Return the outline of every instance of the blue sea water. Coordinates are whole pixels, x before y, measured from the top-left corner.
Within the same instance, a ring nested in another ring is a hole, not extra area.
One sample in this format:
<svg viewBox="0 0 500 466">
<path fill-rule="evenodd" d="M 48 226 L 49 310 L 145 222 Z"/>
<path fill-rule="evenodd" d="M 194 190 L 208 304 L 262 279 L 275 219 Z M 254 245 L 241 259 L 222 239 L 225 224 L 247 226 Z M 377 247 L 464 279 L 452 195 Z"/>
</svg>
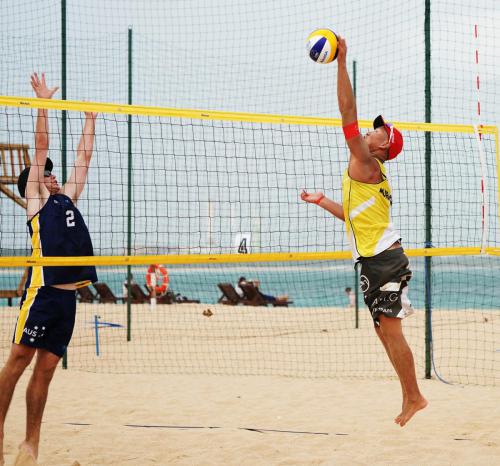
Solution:
<svg viewBox="0 0 500 466">
<path fill-rule="evenodd" d="M 312 307 L 347 306 L 348 300 L 345 290 L 346 286 L 355 289 L 355 272 L 352 262 L 348 261 L 259 264 L 224 264 L 173 266 L 168 267 L 170 284 L 169 288 L 175 293 L 209 304 L 216 303 L 221 294 L 216 284 L 222 282 L 236 283 L 240 276 L 244 276 L 248 279 L 259 279 L 262 292 L 276 296 L 286 294 L 296 307 Z M 496 258 L 487 256 L 464 257 L 432 258 L 431 290 L 432 307 L 443 309 L 500 309 L 500 289 L 497 285 L 500 280 L 500 261 Z M 413 271 L 409 294 L 412 304 L 417 308 L 425 308 L 425 291 L 424 258 L 411 258 L 411 267 Z M 99 281 L 106 282 L 117 296 L 123 296 L 123 284 L 127 276 L 127 267 L 97 267 Z M 2 269 L 0 273 L 0 289 L 15 289 L 22 273 L 21 269 Z M 131 268 L 135 282 L 144 287 L 147 266 L 135 266 Z"/>
</svg>

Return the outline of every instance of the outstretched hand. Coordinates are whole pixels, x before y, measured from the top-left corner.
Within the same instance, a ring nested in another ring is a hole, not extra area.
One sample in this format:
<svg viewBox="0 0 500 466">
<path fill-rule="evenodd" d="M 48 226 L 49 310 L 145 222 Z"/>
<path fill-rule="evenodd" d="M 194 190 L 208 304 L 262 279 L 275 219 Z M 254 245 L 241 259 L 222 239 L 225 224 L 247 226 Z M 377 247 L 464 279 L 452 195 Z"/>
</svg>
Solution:
<svg viewBox="0 0 500 466">
<path fill-rule="evenodd" d="M 342 36 L 338 35 L 337 38 L 337 62 L 340 64 L 345 64 L 346 60 L 347 50 L 347 46 L 345 40 Z"/>
<path fill-rule="evenodd" d="M 97 119 L 98 113 L 96 112 L 84 112 L 86 119 L 92 120 L 95 121 L 96 117 Z"/>
<path fill-rule="evenodd" d="M 55 87 L 51 89 L 48 88 L 45 79 L 45 73 L 42 73 L 41 81 L 36 73 L 31 74 L 31 85 L 35 93 L 38 98 L 43 98 L 50 99 L 55 93 L 60 87 Z"/>
<path fill-rule="evenodd" d="M 304 190 L 303 190 L 300 196 L 303 201 L 310 203 L 319 204 L 320 201 L 325 197 L 323 193 L 321 192 L 309 193 Z"/>
</svg>

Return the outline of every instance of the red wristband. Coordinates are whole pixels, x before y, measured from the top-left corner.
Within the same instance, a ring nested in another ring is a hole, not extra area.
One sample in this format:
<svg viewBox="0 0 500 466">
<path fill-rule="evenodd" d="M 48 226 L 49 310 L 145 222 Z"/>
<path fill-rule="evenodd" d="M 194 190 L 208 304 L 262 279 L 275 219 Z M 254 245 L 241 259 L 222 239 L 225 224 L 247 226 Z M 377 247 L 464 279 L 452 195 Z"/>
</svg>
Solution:
<svg viewBox="0 0 500 466">
<path fill-rule="evenodd" d="M 320 198 L 317 200 L 313 202 L 318 205 L 319 205 L 319 204 L 325 197 L 325 196 L 323 193 Z"/>
<path fill-rule="evenodd" d="M 360 133 L 357 120 L 343 127 L 344 137 L 345 135 L 346 140 L 349 140 L 359 135 L 360 135 Z"/>
</svg>

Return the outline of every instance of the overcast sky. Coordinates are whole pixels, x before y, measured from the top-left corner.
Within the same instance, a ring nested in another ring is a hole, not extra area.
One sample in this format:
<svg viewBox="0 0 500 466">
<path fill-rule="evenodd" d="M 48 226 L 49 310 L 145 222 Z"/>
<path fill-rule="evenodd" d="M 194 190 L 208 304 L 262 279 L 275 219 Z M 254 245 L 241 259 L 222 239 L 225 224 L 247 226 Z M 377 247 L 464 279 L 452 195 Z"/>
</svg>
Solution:
<svg viewBox="0 0 500 466">
<path fill-rule="evenodd" d="M 336 65 L 318 65 L 309 60 L 305 51 L 305 39 L 312 30 L 327 26 L 347 38 L 349 61 L 357 60 L 357 83 L 359 111 L 363 117 L 371 117 L 378 112 L 389 115 L 392 120 L 423 121 L 424 63 L 424 0 L 409 0 L 382 5 L 368 0 L 351 2 L 347 9 L 344 2 L 327 0 L 314 2 L 314 9 L 309 2 L 285 0 L 279 1 L 193 1 L 86 0 L 67 0 L 68 28 L 68 98 L 120 102 L 127 100 L 127 28 L 133 28 L 134 103 L 150 105 L 218 109 L 272 113 L 338 116 L 335 95 Z M 433 121 L 469 123 L 476 115 L 475 75 L 479 72 L 481 79 L 481 95 L 483 116 L 486 123 L 498 124 L 500 69 L 500 10 L 494 2 L 483 0 L 432 0 L 431 5 L 431 21 Z M 9 0 L 2 2 L 0 20 L 2 31 L 2 65 L 0 69 L 0 92 L 11 95 L 31 95 L 28 77 L 31 70 L 45 70 L 52 83 L 60 83 L 60 0 L 43 1 Z M 480 54 L 480 67 L 476 67 L 474 57 L 476 47 Z M 474 40 L 473 29 L 477 22 L 479 29 L 479 40 Z"/>
</svg>

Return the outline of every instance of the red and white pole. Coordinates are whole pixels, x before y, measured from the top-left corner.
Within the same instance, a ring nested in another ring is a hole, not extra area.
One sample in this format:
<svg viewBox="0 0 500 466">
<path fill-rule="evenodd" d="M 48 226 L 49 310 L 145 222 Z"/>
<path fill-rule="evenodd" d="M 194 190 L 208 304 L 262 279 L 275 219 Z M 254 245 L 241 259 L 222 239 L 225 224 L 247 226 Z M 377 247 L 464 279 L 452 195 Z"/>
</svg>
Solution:
<svg viewBox="0 0 500 466">
<path fill-rule="evenodd" d="M 482 209 L 482 228 L 481 251 L 484 254 L 488 238 L 488 204 L 486 184 L 486 162 L 483 149 L 482 140 L 481 108 L 480 97 L 480 87 L 479 64 L 478 39 L 478 27 L 476 23 L 474 26 L 474 34 L 476 47 L 475 50 L 476 76 L 477 106 L 477 123 L 474 127 L 474 129 L 479 148 L 479 153 L 481 172 L 481 187 Z"/>
<path fill-rule="evenodd" d="M 478 40 L 478 28 L 477 23 L 474 27 L 474 33 L 476 44 L 475 54 L 476 72 L 476 79 L 477 101 L 477 116 L 478 124 L 479 128 L 482 128 L 481 121 L 481 115 L 480 92 L 480 88 L 479 65 Z M 480 130 L 479 136 L 482 141 L 482 133 Z"/>
</svg>

